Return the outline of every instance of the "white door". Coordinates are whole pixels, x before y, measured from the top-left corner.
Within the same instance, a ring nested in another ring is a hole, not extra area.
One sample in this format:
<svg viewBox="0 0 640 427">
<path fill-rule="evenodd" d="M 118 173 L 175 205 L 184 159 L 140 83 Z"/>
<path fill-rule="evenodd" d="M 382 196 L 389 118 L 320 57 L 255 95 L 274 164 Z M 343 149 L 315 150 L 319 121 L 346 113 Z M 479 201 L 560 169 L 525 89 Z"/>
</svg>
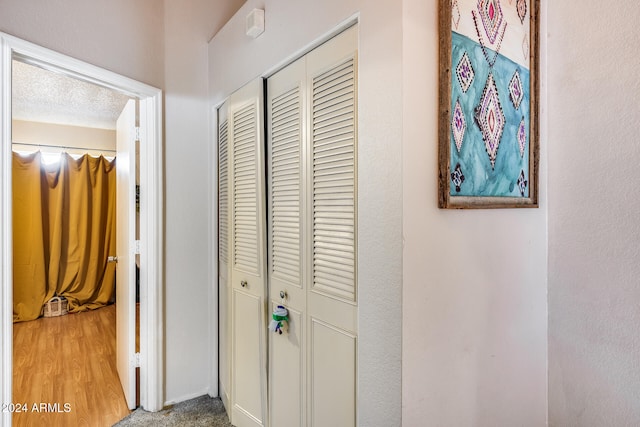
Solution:
<svg viewBox="0 0 640 427">
<path fill-rule="evenodd" d="M 130 99 L 117 121 L 116 129 L 117 135 L 117 151 L 116 164 L 117 186 L 116 211 L 117 253 L 116 282 L 116 327 L 117 369 L 128 407 L 133 410 L 136 404 L 135 347 L 135 279 L 135 205 L 135 130 L 136 120 L 135 101 Z"/>
<path fill-rule="evenodd" d="M 230 281 L 231 301 L 231 417 L 232 423 L 239 427 L 249 427 L 265 426 L 267 418 L 266 295 L 266 225 L 264 167 L 264 130 L 263 79 L 257 79 L 229 97 L 228 120 L 228 144 L 231 204 L 230 202 L 231 222 L 230 251 L 231 273 Z"/>
<path fill-rule="evenodd" d="M 305 350 L 306 330 L 306 293 L 309 281 L 305 279 L 305 260 L 308 256 L 309 244 L 303 240 L 305 203 L 308 194 L 304 189 L 305 174 L 304 161 L 306 139 L 303 134 L 306 113 L 305 96 L 306 58 L 301 58 L 268 79 L 267 90 L 268 149 L 269 215 L 269 281 L 271 309 L 276 305 L 282 304 L 287 308 L 289 319 L 287 332 L 281 335 L 272 333 L 269 338 L 269 387 L 270 425 L 282 427 L 305 426 L 306 366 Z"/>
<path fill-rule="evenodd" d="M 307 310 L 308 322 L 307 336 L 308 350 L 308 426 L 356 426 L 357 330 L 357 310 L 358 304 L 357 281 L 357 164 L 357 27 L 352 27 L 307 55 L 307 84 L 309 96 L 309 134 L 308 179 L 307 225 L 306 236 L 312 245 L 308 274 Z"/>
<path fill-rule="evenodd" d="M 269 191 L 269 273 L 271 305 L 284 304 L 289 312 L 289 331 L 285 335 L 271 334 L 269 341 L 269 398 L 271 427 L 326 426 L 356 426 L 357 328 L 357 260 L 356 251 L 357 185 L 356 156 L 357 146 L 357 27 L 352 27 L 269 78 L 267 86 Z"/>
</svg>

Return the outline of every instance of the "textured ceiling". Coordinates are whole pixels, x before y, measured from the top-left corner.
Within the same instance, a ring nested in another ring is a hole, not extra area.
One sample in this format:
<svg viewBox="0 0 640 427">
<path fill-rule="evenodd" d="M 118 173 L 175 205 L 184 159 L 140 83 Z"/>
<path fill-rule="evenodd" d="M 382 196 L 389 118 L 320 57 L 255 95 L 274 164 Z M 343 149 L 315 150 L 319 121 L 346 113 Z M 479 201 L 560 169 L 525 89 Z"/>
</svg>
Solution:
<svg viewBox="0 0 640 427">
<path fill-rule="evenodd" d="M 115 129 L 115 124 L 118 117 L 129 97 L 118 92 L 60 74 L 14 60 L 12 75 L 12 113 L 13 119 L 106 129 Z"/>
</svg>

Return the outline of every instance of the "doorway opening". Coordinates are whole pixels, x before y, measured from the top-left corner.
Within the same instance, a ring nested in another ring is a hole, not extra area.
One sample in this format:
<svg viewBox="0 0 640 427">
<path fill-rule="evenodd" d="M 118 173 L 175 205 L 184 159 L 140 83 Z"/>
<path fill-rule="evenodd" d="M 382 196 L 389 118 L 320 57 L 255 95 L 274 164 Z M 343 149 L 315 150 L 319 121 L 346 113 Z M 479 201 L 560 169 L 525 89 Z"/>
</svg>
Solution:
<svg viewBox="0 0 640 427">
<path fill-rule="evenodd" d="M 140 225 L 138 238 L 132 233 L 122 239 L 124 246 L 114 257 L 119 265 L 118 270 L 124 270 L 129 280 L 127 301 L 117 306 L 127 306 L 122 321 L 127 324 L 117 336 L 118 348 L 125 348 L 123 368 L 119 375 L 131 408 L 131 389 L 135 406 L 136 366 L 139 366 L 140 405 L 150 411 L 157 411 L 163 407 L 163 325 L 162 321 L 163 247 L 162 146 L 162 94 L 160 90 L 5 34 L 0 33 L 0 96 L 1 100 L 0 173 L 2 180 L 0 187 L 0 291 L 2 298 L 0 317 L 2 331 L 0 360 L 1 402 L 12 402 L 13 344 L 13 263 L 12 138 L 13 134 L 12 111 L 12 70 L 17 62 L 33 66 L 117 92 L 128 98 L 137 99 L 139 104 L 139 131 L 131 130 L 139 138 L 139 184 L 142 190 L 139 201 Z M 136 257 L 139 262 L 140 338 L 140 352 L 135 352 L 136 316 L 136 274 L 135 265 Z M 128 161 L 129 167 L 117 168 L 133 173 L 137 169 L 135 165 L 136 153 L 135 144 L 116 148 Z M 132 218 L 130 230 L 134 230 L 136 206 L 135 187 L 132 183 L 128 196 L 132 203 L 125 216 Z M 0 421 L 0 425 L 11 426 L 11 411 L 3 411 Z M 44 402 L 63 409 L 64 402 Z"/>
<path fill-rule="evenodd" d="M 13 402 L 53 402 L 65 415 L 47 415 L 24 411 L 14 413 L 14 424 L 28 423 L 38 418 L 50 422 L 63 417 L 66 424 L 101 421 L 112 424 L 123 418 L 138 402 L 135 391 L 126 396 L 127 373 L 118 374 L 127 364 L 128 342 L 122 347 L 123 337 L 127 335 L 126 294 L 129 288 L 140 289 L 134 281 L 125 276 L 127 265 L 117 263 L 117 254 L 127 251 L 129 227 L 139 241 L 137 226 L 129 223 L 128 185 L 139 184 L 135 163 L 121 165 L 125 173 L 118 173 L 118 164 L 130 158 L 117 144 L 136 132 L 127 132 L 127 127 L 136 127 L 136 100 L 119 92 L 13 59 L 12 65 L 13 291 Z M 139 321 L 134 315 L 135 329 Z"/>
</svg>

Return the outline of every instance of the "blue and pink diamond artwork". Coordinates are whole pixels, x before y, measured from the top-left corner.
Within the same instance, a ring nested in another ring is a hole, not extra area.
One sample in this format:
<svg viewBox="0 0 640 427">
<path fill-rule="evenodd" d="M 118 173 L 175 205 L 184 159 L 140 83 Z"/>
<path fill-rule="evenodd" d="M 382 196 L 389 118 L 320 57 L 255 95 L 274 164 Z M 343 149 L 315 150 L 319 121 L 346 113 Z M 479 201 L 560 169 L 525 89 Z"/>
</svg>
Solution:
<svg viewBox="0 0 640 427">
<path fill-rule="evenodd" d="M 506 197 L 528 197 L 530 154 L 528 146 L 530 127 L 530 76 L 528 55 L 523 55 L 522 40 L 528 38 L 529 26 L 527 4 L 529 0 L 508 1 L 504 0 L 455 0 L 456 14 L 460 13 L 462 17 L 452 31 L 451 69 L 454 73 L 451 84 L 449 164 L 457 170 L 451 170 L 450 196 Z"/>
</svg>

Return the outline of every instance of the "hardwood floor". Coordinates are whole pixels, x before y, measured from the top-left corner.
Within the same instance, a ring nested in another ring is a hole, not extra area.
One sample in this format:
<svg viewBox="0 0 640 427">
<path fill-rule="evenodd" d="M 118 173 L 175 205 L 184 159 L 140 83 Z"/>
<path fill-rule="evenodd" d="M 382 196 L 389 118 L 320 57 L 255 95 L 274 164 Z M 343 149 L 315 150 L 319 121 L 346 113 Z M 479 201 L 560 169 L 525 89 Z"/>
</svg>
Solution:
<svg viewBox="0 0 640 427">
<path fill-rule="evenodd" d="M 115 304 L 96 310 L 50 318 L 41 318 L 34 321 L 13 324 L 14 349 L 13 354 L 13 403 L 28 411 L 13 414 L 13 426 L 93 426 L 100 427 L 111 426 L 129 413 L 116 370 Z"/>
</svg>

